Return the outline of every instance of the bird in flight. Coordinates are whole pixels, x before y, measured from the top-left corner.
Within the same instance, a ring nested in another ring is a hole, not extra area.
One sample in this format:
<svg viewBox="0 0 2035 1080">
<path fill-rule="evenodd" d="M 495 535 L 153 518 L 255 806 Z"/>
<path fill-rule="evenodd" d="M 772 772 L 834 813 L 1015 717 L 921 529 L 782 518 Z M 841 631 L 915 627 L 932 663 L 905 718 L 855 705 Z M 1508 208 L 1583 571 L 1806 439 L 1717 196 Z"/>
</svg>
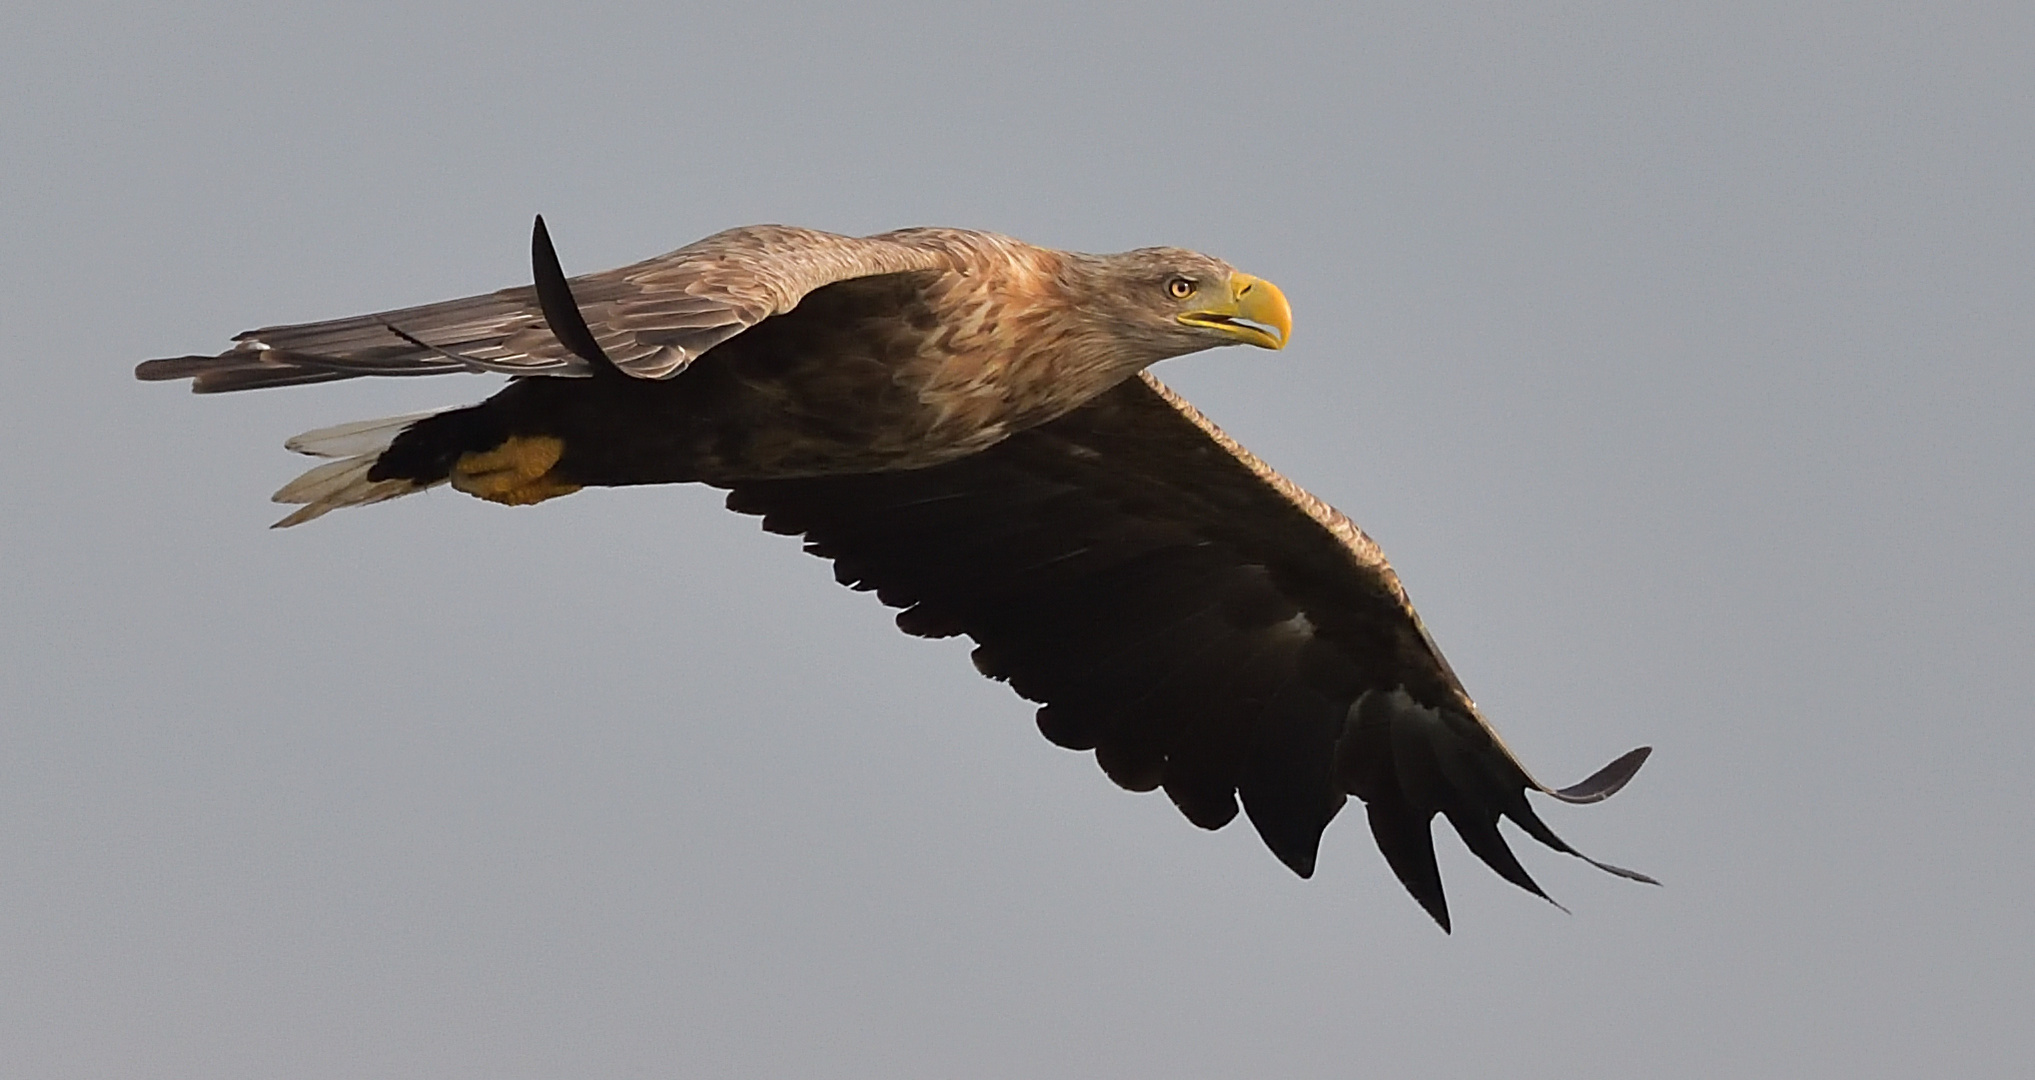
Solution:
<svg viewBox="0 0 2035 1080">
<path fill-rule="evenodd" d="M 1038 728 L 1058 746 L 1092 752 L 1110 779 L 1134 792 L 1161 788 L 1194 825 L 1217 830 L 1242 811 L 1277 858 L 1302 877 L 1312 876 L 1321 834 L 1352 794 L 1362 801 L 1377 844 L 1397 878 L 1445 931 L 1451 926 L 1431 836 L 1437 813 L 1502 878 L 1546 899 L 1497 829 L 1502 816 L 1543 844 L 1629 879 L 1651 878 L 1581 856 L 1547 827 L 1525 797 L 1530 790 L 1573 804 L 1604 800 L 1631 779 L 1650 750 L 1632 750 L 1573 787 L 1551 788 L 1532 778 L 1485 720 L 1435 645 L 1377 545 L 1346 517 L 1265 465 L 1145 370 L 1157 361 L 1227 344 L 1282 349 L 1292 329 L 1288 302 L 1274 285 L 1193 251 L 1158 247 L 1100 256 L 1044 249 L 991 233 L 923 227 L 858 238 L 781 225 L 734 228 L 632 266 L 566 279 L 540 216 L 532 235 L 534 285 L 377 314 L 246 331 L 224 353 L 144 361 L 141 380 L 190 379 L 199 394 L 387 375 L 492 372 L 513 378 L 481 404 L 330 427 L 290 439 L 289 449 L 326 459 L 274 495 L 297 508 L 279 526 L 445 484 L 496 504 L 528 505 L 590 487 L 697 482 L 728 490 L 727 505 L 833 562 L 838 580 L 899 609 L 898 627 L 920 637 L 970 636 L 976 668 L 1038 704 Z"/>
</svg>

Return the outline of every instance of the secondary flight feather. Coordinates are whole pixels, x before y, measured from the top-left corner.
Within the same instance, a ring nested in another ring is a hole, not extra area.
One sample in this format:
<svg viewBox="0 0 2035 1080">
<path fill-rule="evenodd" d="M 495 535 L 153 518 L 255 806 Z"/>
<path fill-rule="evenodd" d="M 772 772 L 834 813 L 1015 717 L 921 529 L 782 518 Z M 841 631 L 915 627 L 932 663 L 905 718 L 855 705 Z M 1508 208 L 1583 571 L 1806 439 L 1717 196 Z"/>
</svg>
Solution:
<svg viewBox="0 0 2035 1080">
<path fill-rule="evenodd" d="M 539 218 L 533 238 L 534 286 L 371 315 L 243 332 L 225 353 L 145 361 L 142 380 L 191 378 L 200 393 L 376 376 L 495 371 L 515 378 L 482 404 L 326 428 L 290 440 L 290 449 L 330 459 L 276 493 L 298 507 L 280 526 L 445 483 L 486 500 L 520 506 L 595 486 L 702 482 L 729 490 L 728 504 L 834 562 L 838 579 L 900 609 L 897 625 L 916 636 L 971 636 L 977 668 L 1037 703 L 1040 731 L 1062 747 L 1092 751 L 1109 778 L 1131 790 L 1163 789 L 1191 822 L 1214 830 L 1243 812 L 1278 859 L 1309 877 L 1323 830 L 1354 794 L 1395 876 L 1445 930 L 1450 922 L 1431 839 L 1434 816 L 1445 816 L 1470 850 L 1508 881 L 1545 898 L 1496 827 L 1506 817 L 1542 844 L 1581 857 L 1537 817 L 1528 790 L 1579 803 L 1608 798 L 1632 777 L 1649 751 L 1632 750 L 1580 784 L 1557 790 L 1532 779 L 1484 719 L 1430 638 L 1378 547 L 1347 518 L 1271 470 L 1146 371 L 1155 362 L 1227 343 L 1283 348 L 1292 322 L 1279 289 L 1207 255 L 1166 247 L 1099 256 L 1043 249 L 991 233 L 917 228 L 859 238 L 781 226 L 735 228 L 639 264 L 567 280 Z"/>
</svg>

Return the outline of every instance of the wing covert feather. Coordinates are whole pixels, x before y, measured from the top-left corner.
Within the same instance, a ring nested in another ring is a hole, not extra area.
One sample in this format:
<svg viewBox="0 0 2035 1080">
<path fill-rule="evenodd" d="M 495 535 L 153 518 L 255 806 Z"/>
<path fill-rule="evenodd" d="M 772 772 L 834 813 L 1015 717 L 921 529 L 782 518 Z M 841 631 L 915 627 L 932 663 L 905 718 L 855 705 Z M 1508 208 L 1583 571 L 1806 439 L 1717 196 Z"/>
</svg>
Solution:
<svg viewBox="0 0 2035 1080">
<path fill-rule="evenodd" d="M 774 314 L 791 310 L 805 294 L 824 285 L 856 277 L 957 266 L 992 237 L 960 230 L 919 229 L 859 238 L 788 226 L 764 225 L 731 229 L 641 263 L 570 279 L 571 291 L 597 341 L 623 373 L 642 378 L 669 378 L 709 349 Z M 238 334 L 233 348 L 215 356 L 185 356 L 145 361 L 135 371 L 145 381 L 194 378 L 193 391 L 210 393 L 368 376 L 430 375 L 461 371 L 584 377 L 590 367 L 561 344 L 545 322 L 534 287 L 520 286 L 480 295 L 342 319 L 261 328 Z"/>
</svg>

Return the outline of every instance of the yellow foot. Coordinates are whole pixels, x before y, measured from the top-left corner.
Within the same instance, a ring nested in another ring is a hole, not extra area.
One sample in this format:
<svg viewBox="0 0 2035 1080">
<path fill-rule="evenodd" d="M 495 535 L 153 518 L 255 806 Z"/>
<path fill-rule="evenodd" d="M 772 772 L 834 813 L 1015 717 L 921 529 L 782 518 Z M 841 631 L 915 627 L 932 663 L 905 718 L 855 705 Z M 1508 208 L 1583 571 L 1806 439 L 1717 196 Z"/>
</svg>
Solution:
<svg viewBox="0 0 2035 1080">
<path fill-rule="evenodd" d="M 513 436 L 491 451 L 465 453 L 454 463 L 449 481 L 455 489 L 483 499 L 507 505 L 529 505 L 579 490 L 581 486 L 547 476 L 562 454 L 564 442 L 555 436 Z"/>
</svg>

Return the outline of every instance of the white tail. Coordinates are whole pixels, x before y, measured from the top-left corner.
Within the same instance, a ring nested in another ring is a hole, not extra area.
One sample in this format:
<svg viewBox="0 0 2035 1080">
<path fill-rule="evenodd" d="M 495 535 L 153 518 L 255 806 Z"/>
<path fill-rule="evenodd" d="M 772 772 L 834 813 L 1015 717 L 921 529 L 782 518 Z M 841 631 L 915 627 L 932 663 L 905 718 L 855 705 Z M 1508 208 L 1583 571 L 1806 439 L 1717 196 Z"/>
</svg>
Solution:
<svg viewBox="0 0 2035 1080">
<path fill-rule="evenodd" d="M 447 410 L 441 409 L 379 419 L 348 423 L 303 433 L 285 442 L 287 449 L 310 456 L 339 459 L 314 467 L 275 492 L 272 501 L 303 506 L 275 523 L 273 527 L 284 528 L 307 522 L 339 507 L 371 504 L 435 486 L 406 479 L 368 480 L 368 473 L 379 458 L 402 432 L 420 420 Z"/>
</svg>

